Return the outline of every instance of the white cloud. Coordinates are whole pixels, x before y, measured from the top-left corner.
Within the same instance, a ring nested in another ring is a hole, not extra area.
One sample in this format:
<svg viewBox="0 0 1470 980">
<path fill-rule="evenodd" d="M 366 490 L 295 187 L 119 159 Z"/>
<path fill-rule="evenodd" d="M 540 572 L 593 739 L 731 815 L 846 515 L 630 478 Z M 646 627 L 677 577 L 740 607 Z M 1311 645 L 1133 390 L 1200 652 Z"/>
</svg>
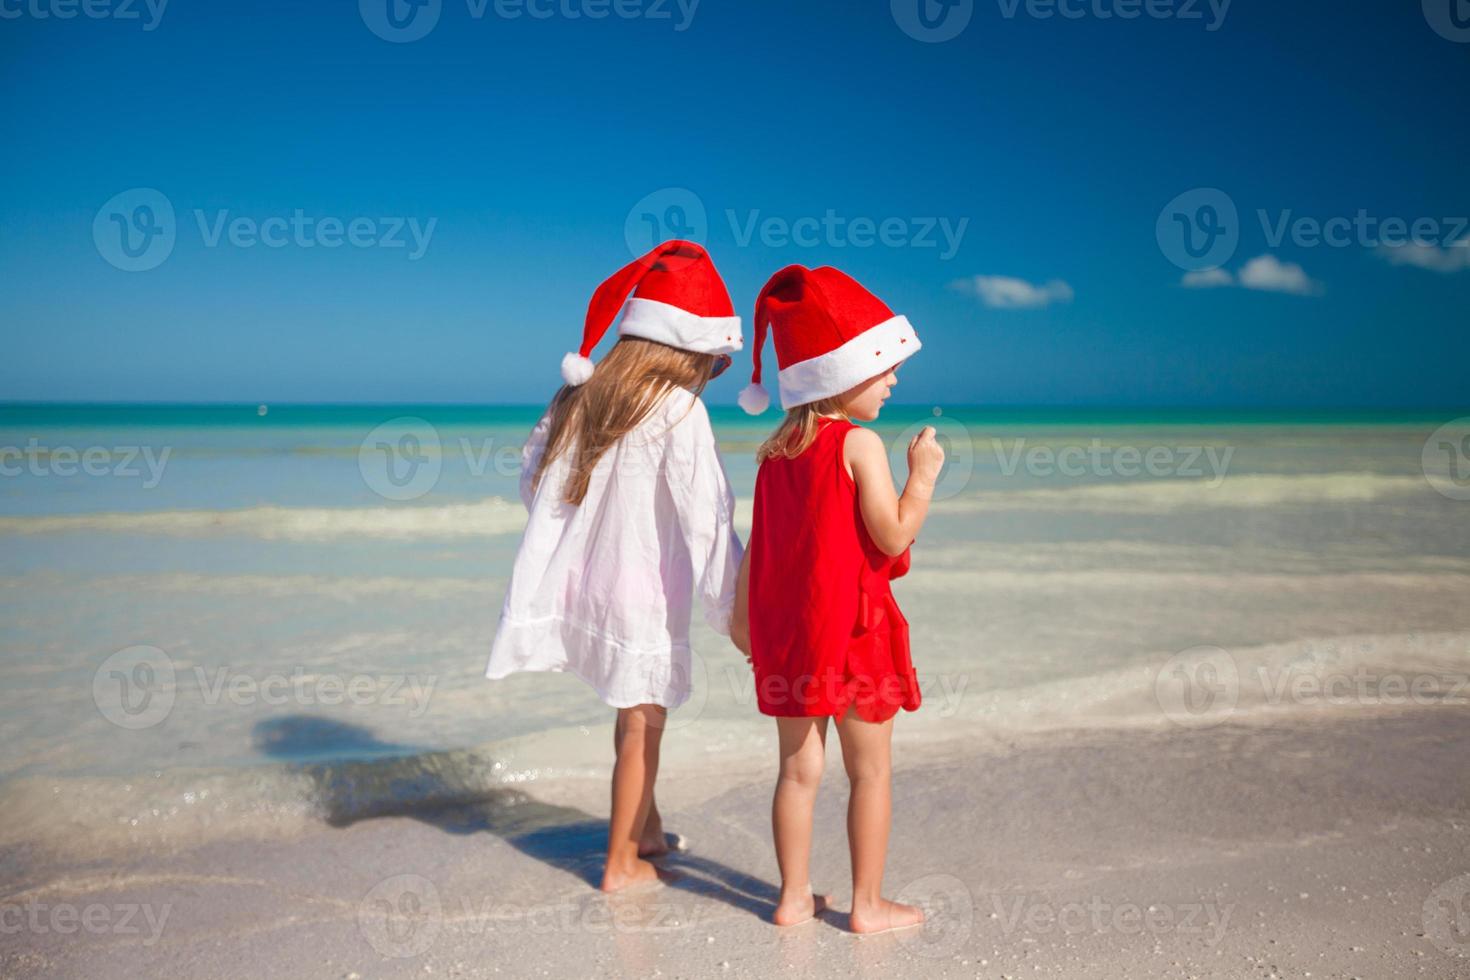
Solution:
<svg viewBox="0 0 1470 980">
<path fill-rule="evenodd" d="M 1208 269 L 1188 272 L 1183 277 L 1181 283 L 1185 288 L 1209 288 L 1231 286 L 1235 284 L 1234 276 L 1223 268 Z"/>
<path fill-rule="evenodd" d="M 1448 274 L 1470 269 L 1470 237 L 1443 248 L 1434 245 L 1418 243 L 1408 243 L 1401 245 L 1379 245 L 1376 250 L 1378 255 L 1394 265 L 1408 265 L 1427 270 Z"/>
<path fill-rule="evenodd" d="M 1040 286 L 1018 278 L 1003 276 L 977 275 L 952 283 L 954 288 L 976 295 L 989 307 L 1004 309 L 1026 309 L 1046 307 L 1054 303 L 1070 303 L 1074 297 L 1073 289 L 1064 281 L 1054 279 Z"/>
<path fill-rule="evenodd" d="M 1240 285 L 1248 289 L 1304 295 L 1316 295 L 1322 291 L 1322 285 L 1308 277 L 1299 264 L 1283 262 L 1268 253 L 1250 260 L 1239 270 L 1238 277 Z"/>
</svg>

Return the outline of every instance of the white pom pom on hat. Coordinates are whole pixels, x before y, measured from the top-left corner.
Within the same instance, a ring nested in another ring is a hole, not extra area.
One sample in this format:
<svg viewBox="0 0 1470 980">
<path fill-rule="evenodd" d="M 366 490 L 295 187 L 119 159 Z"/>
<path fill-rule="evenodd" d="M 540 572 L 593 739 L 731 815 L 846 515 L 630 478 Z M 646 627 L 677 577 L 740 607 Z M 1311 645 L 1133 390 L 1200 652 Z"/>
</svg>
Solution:
<svg viewBox="0 0 1470 980">
<path fill-rule="evenodd" d="M 591 378 L 594 370 L 594 364 L 590 359 L 575 352 L 569 352 L 563 358 L 561 364 L 561 375 L 566 384 L 573 386 L 578 386 L 583 384 Z"/>
<path fill-rule="evenodd" d="M 740 392 L 737 399 L 738 405 L 747 413 L 751 415 L 758 415 L 766 411 L 770 403 L 770 396 L 766 389 L 759 383 L 751 383 Z"/>
</svg>

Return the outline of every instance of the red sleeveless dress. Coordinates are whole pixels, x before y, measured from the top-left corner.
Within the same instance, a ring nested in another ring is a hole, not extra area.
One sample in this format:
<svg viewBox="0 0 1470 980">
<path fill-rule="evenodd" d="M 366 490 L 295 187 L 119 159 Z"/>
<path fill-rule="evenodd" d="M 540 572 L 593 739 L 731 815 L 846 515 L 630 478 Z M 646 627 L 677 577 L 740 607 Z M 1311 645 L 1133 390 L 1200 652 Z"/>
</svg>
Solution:
<svg viewBox="0 0 1470 980">
<path fill-rule="evenodd" d="M 768 458 L 759 468 L 755 489 L 753 528 L 750 541 L 749 616 L 756 691 L 761 713 L 774 716 L 844 716 L 850 707 L 866 722 L 885 722 L 901 708 L 912 711 L 920 707 L 920 688 L 910 657 L 908 626 L 892 594 L 889 581 L 909 571 L 910 550 L 895 558 L 881 552 L 868 535 L 859 508 L 856 484 L 841 461 L 845 436 L 855 425 L 847 420 L 823 419 L 814 442 L 797 458 Z"/>
</svg>

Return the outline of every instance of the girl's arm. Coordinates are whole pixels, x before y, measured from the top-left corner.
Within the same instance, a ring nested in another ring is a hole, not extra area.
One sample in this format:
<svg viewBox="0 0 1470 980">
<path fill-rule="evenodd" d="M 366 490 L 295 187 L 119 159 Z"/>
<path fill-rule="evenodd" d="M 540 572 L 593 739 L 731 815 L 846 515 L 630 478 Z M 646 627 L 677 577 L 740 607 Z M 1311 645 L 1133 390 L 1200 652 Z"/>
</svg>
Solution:
<svg viewBox="0 0 1470 980">
<path fill-rule="evenodd" d="M 943 450 L 936 441 L 934 427 L 926 426 L 911 441 L 908 449 L 909 477 L 901 497 L 896 493 L 882 438 L 870 430 L 858 427 L 848 431 L 844 442 L 843 458 L 858 488 L 859 506 L 868 534 L 879 549 L 889 556 L 900 556 L 915 539 L 924 522 L 944 458 Z"/>
<path fill-rule="evenodd" d="M 750 638 L 748 606 L 750 553 L 748 547 L 742 559 L 737 581 L 735 602 L 732 615 L 730 636 L 737 648 L 750 660 L 752 655 Z"/>
</svg>

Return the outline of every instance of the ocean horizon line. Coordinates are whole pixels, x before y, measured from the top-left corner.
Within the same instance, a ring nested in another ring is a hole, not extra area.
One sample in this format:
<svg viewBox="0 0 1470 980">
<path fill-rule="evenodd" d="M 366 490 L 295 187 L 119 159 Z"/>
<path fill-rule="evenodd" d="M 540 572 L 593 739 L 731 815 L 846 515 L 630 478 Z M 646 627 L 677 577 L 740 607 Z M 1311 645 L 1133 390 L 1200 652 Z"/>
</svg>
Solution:
<svg viewBox="0 0 1470 980">
<path fill-rule="evenodd" d="M 141 426 L 361 425 L 409 415 L 447 426 L 514 422 L 545 410 L 544 402 L 431 402 L 397 401 L 371 402 L 103 401 L 0 401 L 0 427 Z M 885 411 L 886 418 L 912 422 L 926 414 L 1025 425 L 1216 425 L 1227 424 L 1304 425 L 1389 425 L 1438 424 L 1470 414 L 1470 407 L 1236 406 L 950 403 L 927 401 L 889 401 Z M 780 419 L 779 409 L 751 417 L 733 403 L 713 402 L 707 405 L 716 421 L 759 424 Z"/>
</svg>

